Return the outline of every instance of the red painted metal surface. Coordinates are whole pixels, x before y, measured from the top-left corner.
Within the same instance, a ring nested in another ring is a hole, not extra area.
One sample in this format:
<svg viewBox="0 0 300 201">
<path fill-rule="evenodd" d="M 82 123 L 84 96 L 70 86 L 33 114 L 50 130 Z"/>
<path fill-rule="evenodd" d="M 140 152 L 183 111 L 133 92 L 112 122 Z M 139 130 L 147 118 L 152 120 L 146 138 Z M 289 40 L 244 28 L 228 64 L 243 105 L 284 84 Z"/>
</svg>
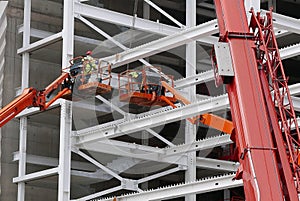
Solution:
<svg viewBox="0 0 300 201">
<path fill-rule="evenodd" d="M 288 162 L 283 138 L 291 139 L 286 136 L 280 137 L 281 133 L 278 127 L 278 121 L 268 87 L 266 89 L 266 79 L 260 77 L 262 73 L 256 57 L 257 56 L 255 35 L 249 30 L 243 0 L 215 0 L 216 9 L 220 32 L 220 41 L 229 43 L 231 53 L 234 71 L 235 75 L 227 86 L 235 132 L 232 138 L 236 143 L 240 158 L 239 160 L 241 165 L 237 173 L 237 178 L 243 178 L 245 195 L 247 200 L 270 200 L 274 201 L 293 200 L 298 200 L 296 188 L 293 185 L 293 177 Z M 278 55 L 275 50 L 274 55 L 271 59 L 275 60 L 276 66 L 282 66 Z M 288 120 L 283 119 L 283 127 L 281 131 L 289 130 L 286 124 L 290 125 L 296 122 L 288 123 L 284 123 Z M 281 110 L 289 114 L 286 107 Z M 285 87 L 284 92 L 280 97 L 287 94 Z M 272 44 L 275 45 L 275 38 L 272 38 Z M 293 159 L 296 159 L 296 155 L 291 154 Z M 267 38 L 261 38 L 259 40 L 264 40 Z M 277 99 L 276 103 L 281 104 Z M 291 152 L 289 147 L 289 154 Z M 263 49 L 267 51 L 271 50 Z"/>
<path fill-rule="evenodd" d="M 260 77 L 264 77 L 265 89 L 269 88 L 270 89 L 267 94 L 271 94 L 270 90 L 274 93 L 273 98 L 269 97 L 270 101 L 268 102 L 273 102 L 273 108 L 277 107 L 277 115 L 275 110 L 272 116 L 278 117 L 276 121 L 277 125 L 280 129 L 275 137 L 279 137 L 282 139 L 276 141 L 279 149 L 279 142 L 283 147 L 283 154 L 279 157 L 284 170 L 283 173 L 289 195 L 294 194 L 295 200 L 297 196 L 295 189 L 295 187 L 299 193 L 300 181 L 300 176 L 299 171 L 300 169 L 298 161 L 299 157 L 299 149 L 300 145 L 299 143 L 300 135 L 297 120 L 293 106 L 288 86 L 288 81 L 285 75 L 283 66 L 280 57 L 275 34 L 273 30 L 272 15 L 271 11 L 266 13 L 266 17 L 260 17 L 260 15 L 255 15 L 254 11 L 252 11 L 252 17 L 250 23 L 251 28 L 255 34 L 255 39 L 257 50 L 258 63 L 262 72 Z M 284 165 L 284 161 L 288 161 L 288 165 Z M 290 175 L 290 170 L 289 166 L 291 166 L 291 171 L 292 175 Z M 272 81 L 268 82 L 267 77 Z M 278 119 L 282 123 L 278 124 Z M 295 129 L 291 129 L 294 125 Z M 283 138 L 281 135 L 283 133 Z"/>
</svg>

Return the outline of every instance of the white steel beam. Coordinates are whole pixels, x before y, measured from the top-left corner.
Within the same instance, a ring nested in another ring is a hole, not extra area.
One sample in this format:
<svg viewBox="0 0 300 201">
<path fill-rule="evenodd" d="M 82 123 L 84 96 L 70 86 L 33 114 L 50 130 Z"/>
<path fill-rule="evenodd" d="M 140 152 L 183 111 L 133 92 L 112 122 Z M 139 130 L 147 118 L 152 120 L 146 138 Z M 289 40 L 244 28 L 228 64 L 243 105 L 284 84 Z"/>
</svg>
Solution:
<svg viewBox="0 0 300 201">
<path fill-rule="evenodd" d="M 131 114 L 125 112 L 118 107 L 113 104 L 101 96 L 99 95 L 95 97 L 97 98 L 103 102 L 104 103 L 111 107 L 112 109 L 118 112 L 123 115 L 126 120 L 126 117 L 130 116 Z M 149 129 L 146 129 L 147 132 L 151 134 L 165 143 L 170 146 L 174 146 L 174 144 L 169 141 L 151 129 L 147 128 Z"/>
<path fill-rule="evenodd" d="M 137 60 L 143 58 L 177 47 L 206 36 L 208 36 L 214 33 L 214 29 L 215 25 L 215 21 L 210 21 L 199 25 L 195 27 L 189 28 L 177 33 L 151 42 L 125 51 L 112 56 L 106 57 L 101 59 L 113 64 L 114 68 Z"/>
<path fill-rule="evenodd" d="M 144 201 L 165 200 L 170 199 L 178 197 L 182 197 L 189 194 L 199 194 L 216 191 L 225 189 L 238 187 L 243 186 L 243 180 L 233 180 L 235 174 L 229 174 L 227 175 L 205 178 L 198 181 L 170 186 L 157 189 L 153 190 L 146 191 L 139 193 L 120 196 L 116 197 L 118 201 Z M 114 198 L 105 198 L 104 199 L 100 199 L 97 201 L 112 201 Z"/>
<path fill-rule="evenodd" d="M 121 124 L 106 128 L 102 128 L 101 126 L 96 126 L 89 128 L 73 132 L 76 136 L 76 143 L 77 145 L 95 141 L 98 141 L 102 139 L 111 138 L 127 134 L 138 131 L 143 129 L 157 126 L 169 123 L 187 118 L 193 116 L 205 113 L 210 112 L 216 111 L 229 105 L 228 99 L 226 95 L 221 95 L 223 96 L 215 97 L 178 108 L 169 110 L 162 113 L 154 114 L 151 116 L 147 116 L 143 118 L 134 119 L 125 122 Z"/>
<path fill-rule="evenodd" d="M 196 166 L 199 167 L 206 169 L 220 170 L 225 171 L 234 172 L 238 169 L 239 165 L 239 163 L 230 161 L 227 161 L 215 159 L 201 157 L 197 157 L 196 162 Z"/>
<path fill-rule="evenodd" d="M 110 154 L 127 157 L 143 160 L 153 161 L 167 163 L 173 164 L 174 163 L 180 165 L 186 165 L 186 161 L 187 162 L 185 157 L 178 158 L 178 156 L 172 157 L 165 157 L 167 158 L 161 157 L 164 155 L 159 152 L 163 151 L 161 149 L 148 146 L 134 144 L 130 143 L 120 142 L 113 145 L 111 144 L 104 143 L 100 141 L 99 142 L 89 143 L 88 146 L 82 145 L 78 145 L 77 148 L 102 153 Z M 152 152 L 150 151 L 145 151 L 148 150 L 152 150 Z"/>
<path fill-rule="evenodd" d="M 199 73 L 196 75 L 181 79 L 175 81 L 174 84 L 175 88 L 177 89 L 181 89 L 186 87 L 203 83 L 208 82 L 214 80 L 214 74 L 213 70 L 211 70 L 201 73 Z M 300 55 L 300 43 L 286 47 L 280 49 L 280 55 L 282 60 L 294 57 Z"/>
<path fill-rule="evenodd" d="M 134 28 L 146 31 L 163 35 L 170 35 L 175 33 L 178 32 L 179 28 L 155 22 L 141 18 L 128 15 L 101 8 L 75 2 L 75 14 L 85 16 L 94 19 L 110 23 Z M 133 21 L 135 22 L 133 27 Z"/>
<path fill-rule="evenodd" d="M 186 168 L 182 166 L 178 166 L 178 167 L 167 170 L 156 174 L 145 177 L 137 180 L 137 182 L 138 184 L 146 182 L 154 179 L 159 178 L 166 175 L 171 174 L 178 171 L 185 170 Z"/>
<path fill-rule="evenodd" d="M 171 35 L 179 32 L 184 29 L 156 22 L 154 22 L 149 20 L 120 13 L 108 10 L 103 8 L 99 8 L 76 2 L 75 5 L 75 14 L 85 16 L 94 19 L 124 26 L 139 29 L 148 32 L 155 33 L 161 35 Z M 216 37 L 208 36 L 199 39 L 199 43 L 200 42 L 211 45 L 213 40 L 215 42 Z M 213 20 L 214 24 L 215 25 L 211 27 L 212 35 L 218 32 L 217 20 Z M 134 26 L 132 25 L 134 21 Z"/>
<path fill-rule="evenodd" d="M 73 201 L 80 201 L 95 200 L 95 198 L 108 194 L 112 193 L 116 191 L 124 189 L 121 187 L 123 186 L 118 186 L 116 187 L 115 187 L 99 192 L 92 194 L 81 198 L 75 199 L 70 200 Z"/>
<path fill-rule="evenodd" d="M 285 16 L 274 12 L 272 13 L 273 19 L 273 23 L 276 28 L 283 29 L 288 31 L 294 33 L 300 34 L 300 28 L 299 23 L 300 25 L 300 20 L 298 19 L 287 16 Z M 267 12 L 266 10 L 262 10 L 262 14 L 265 14 Z"/>
<path fill-rule="evenodd" d="M 86 19 L 81 16 L 79 16 L 78 19 L 79 19 L 87 25 L 106 38 L 122 49 L 125 50 L 129 50 L 129 48 L 128 48 L 119 42 L 102 30 L 96 26 Z M 153 66 L 150 63 L 143 59 L 137 59 L 146 66 Z M 154 68 L 152 70 L 161 74 L 166 80 L 170 81 L 170 78 L 161 72 L 160 72 Z"/>
<path fill-rule="evenodd" d="M 195 142 L 187 144 L 178 145 L 161 149 L 162 148 L 153 147 L 149 146 L 130 143 L 120 141 L 112 140 L 108 140 L 100 141 L 88 144 L 87 146 L 83 145 L 78 146 L 77 148 L 84 149 L 97 152 L 110 154 L 119 155 L 127 157 L 137 158 L 147 160 L 152 160 L 157 161 L 159 157 L 159 159 L 163 159 L 171 156 L 180 155 L 187 153 L 191 151 L 197 151 L 204 150 L 212 148 L 216 146 L 220 146 L 233 143 L 232 142 L 229 135 L 223 135 L 219 136 L 211 137 L 205 139 L 199 140 Z"/>
<path fill-rule="evenodd" d="M 190 152 L 208 149 L 213 148 L 217 146 L 228 145 L 226 144 L 231 144 L 232 142 L 230 138 L 230 135 L 219 135 L 221 136 L 217 136 L 204 139 L 203 140 L 199 140 L 194 142 L 181 145 L 173 146 L 175 147 L 165 148 L 164 150 L 164 154 L 167 156 L 171 156 L 175 155 L 184 154 Z"/>
<path fill-rule="evenodd" d="M 160 140 L 169 146 L 174 147 L 172 146 L 176 146 L 174 144 L 165 138 L 163 137 L 159 134 L 153 130 L 149 128 L 144 130 L 146 130 L 146 131 Z"/>
<path fill-rule="evenodd" d="M 293 106 L 296 111 L 300 112 L 300 98 L 298 97 L 290 97 L 292 98 Z"/>
<path fill-rule="evenodd" d="M 56 33 L 46 31 L 33 28 L 31 28 L 30 31 L 30 35 L 31 37 L 40 38 L 45 38 L 50 37 L 50 36 L 55 34 Z M 74 39 L 75 41 L 87 43 L 92 45 L 99 44 L 102 42 L 102 41 L 85 37 L 74 35 Z M 22 24 L 18 29 L 18 33 L 22 33 L 24 31 L 24 27 Z"/>
<path fill-rule="evenodd" d="M 103 165 L 91 157 L 81 151 L 77 150 L 76 151 L 74 150 L 76 153 L 77 154 L 93 164 L 101 169 L 112 176 L 120 181 L 122 181 L 123 178 L 113 171 Z"/>
<path fill-rule="evenodd" d="M 280 56 L 282 60 L 294 57 L 300 55 L 300 43 L 299 43 L 286 47 L 282 48 L 279 50 L 280 54 Z M 299 21 L 299 25 L 300 27 L 300 23 Z"/>
<path fill-rule="evenodd" d="M 29 45 L 25 47 L 23 47 L 17 50 L 17 54 L 28 53 L 32 52 L 36 50 L 44 47 L 51 44 L 61 40 L 62 38 L 62 32 L 58 32 L 60 33 L 57 33 L 48 37 L 42 39 Z"/>
<path fill-rule="evenodd" d="M 37 172 L 36 172 L 19 177 L 17 177 L 13 178 L 13 183 L 26 182 L 39 179 L 55 175 L 58 173 L 58 167 L 54 168 L 53 168 Z"/>
<path fill-rule="evenodd" d="M 179 155 L 184 156 L 184 154 L 194 151 L 209 149 L 214 147 L 232 143 L 233 142 L 229 139 L 229 135 L 223 135 L 209 138 L 190 144 L 186 144 L 180 145 L 173 147 L 162 149 L 141 145 L 123 142 L 119 142 L 114 140 L 109 140 L 109 142 L 104 143 L 101 141 L 93 143 L 88 144 L 88 146 L 80 146 L 77 148 L 82 148 L 91 151 L 95 151 L 97 152 L 111 154 L 128 157 L 145 160 L 152 161 L 168 163 L 182 165 L 187 165 L 187 161 L 184 157 L 179 159 Z M 198 158 L 196 164 L 197 167 L 206 168 L 225 171 L 235 171 L 238 164 L 233 162 L 224 161 L 212 159 L 204 159 Z"/>
<path fill-rule="evenodd" d="M 39 111 L 41 110 L 37 107 L 30 107 L 32 108 L 28 108 L 19 113 L 16 117 L 16 118 L 20 118 L 32 115 L 37 114 L 41 112 L 42 112 L 44 111 Z M 48 109 L 48 110 L 51 109 L 55 108 L 60 106 L 62 101 L 63 101 L 63 99 L 59 99 L 57 100 L 52 104 L 51 105 Z"/>
<path fill-rule="evenodd" d="M 176 89 L 180 89 L 191 86 L 203 83 L 214 80 L 214 74 L 213 70 L 208 70 L 210 71 L 204 71 L 206 72 L 195 74 L 197 75 L 189 76 L 189 77 L 177 80 L 174 82 L 174 86 Z"/>
<path fill-rule="evenodd" d="M 291 96 L 292 95 L 299 95 L 300 93 L 300 83 L 296 83 L 298 84 L 289 85 L 288 87 L 290 91 Z"/>
<path fill-rule="evenodd" d="M 26 157 L 26 163 L 31 164 L 40 165 L 45 166 L 54 167 L 58 166 L 58 159 L 49 157 L 35 155 L 27 154 Z M 86 171 L 96 171 L 97 169 L 95 166 L 89 163 L 77 161 L 72 161 L 72 168 L 74 169 Z M 18 152 L 14 152 L 13 155 L 13 161 L 19 161 L 20 159 L 20 153 Z"/>
<path fill-rule="evenodd" d="M 149 0 L 144 0 L 144 2 L 148 3 L 148 4 L 159 12 L 170 20 L 174 23 L 181 28 L 184 28 L 185 26 L 173 17 L 158 6 Z"/>
</svg>

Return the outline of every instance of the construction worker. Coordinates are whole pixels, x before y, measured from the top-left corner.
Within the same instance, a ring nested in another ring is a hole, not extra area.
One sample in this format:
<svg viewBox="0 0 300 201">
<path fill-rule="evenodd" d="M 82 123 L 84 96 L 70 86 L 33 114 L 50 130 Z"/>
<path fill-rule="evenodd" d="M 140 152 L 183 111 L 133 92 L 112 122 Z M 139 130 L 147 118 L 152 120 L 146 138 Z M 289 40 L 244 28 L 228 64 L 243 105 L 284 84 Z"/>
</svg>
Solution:
<svg viewBox="0 0 300 201">
<path fill-rule="evenodd" d="M 82 60 L 84 64 L 84 69 L 83 73 L 85 77 L 84 79 L 84 83 L 87 83 L 89 80 L 91 76 L 92 71 L 96 70 L 97 69 L 96 65 L 96 61 L 95 60 L 91 55 L 92 55 L 92 50 L 91 52 L 90 50 L 86 52 L 86 55 Z"/>
<path fill-rule="evenodd" d="M 145 92 L 143 90 L 143 79 L 142 72 L 141 72 L 131 71 L 133 72 L 129 72 L 129 74 L 131 77 L 132 79 L 133 77 L 133 81 L 137 83 L 139 87 L 139 89 L 141 92 Z"/>
</svg>

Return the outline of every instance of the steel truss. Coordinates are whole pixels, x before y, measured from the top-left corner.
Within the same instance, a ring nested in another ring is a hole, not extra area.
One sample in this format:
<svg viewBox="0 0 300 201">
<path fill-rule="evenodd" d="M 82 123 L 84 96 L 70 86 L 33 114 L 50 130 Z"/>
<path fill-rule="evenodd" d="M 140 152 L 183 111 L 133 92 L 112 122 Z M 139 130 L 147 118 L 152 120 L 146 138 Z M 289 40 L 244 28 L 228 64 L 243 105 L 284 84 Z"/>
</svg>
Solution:
<svg viewBox="0 0 300 201">
<path fill-rule="evenodd" d="M 71 131 L 71 103 L 64 101 L 58 101 L 52 107 L 61 107 L 60 148 L 59 159 L 43 158 L 26 154 L 27 117 L 38 111 L 30 108 L 17 116 L 21 118 L 20 129 L 20 150 L 14 160 L 19 160 L 19 172 L 18 177 L 14 178 L 14 182 L 18 184 L 18 201 L 25 201 L 25 182 L 53 175 L 59 175 L 58 196 L 58 201 L 70 201 L 70 175 L 78 175 L 88 177 L 95 177 L 108 180 L 114 177 L 121 181 L 122 185 L 74 200 L 85 200 L 94 198 L 123 189 L 141 192 L 142 193 L 122 196 L 117 200 L 138 200 L 169 199 L 189 194 L 202 193 L 242 186 L 242 181 L 232 181 L 233 175 L 227 175 L 169 187 L 156 190 L 143 192 L 139 189 L 138 184 L 170 174 L 174 172 L 188 169 L 187 153 L 203 150 L 232 143 L 227 134 L 197 141 L 193 141 L 180 145 L 175 145 L 150 129 L 155 126 L 180 120 L 199 114 L 224 109 L 229 106 L 227 95 L 218 97 L 209 97 L 208 99 L 175 109 L 165 108 L 136 115 L 127 114 L 115 107 L 111 106 L 117 111 L 124 115 L 124 119 L 77 131 Z M 73 46 L 74 40 L 94 44 L 99 41 L 74 35 L 74 18 L 78 19 L 89 26 L 125 51 L 103 59 L 111 62 L 115 67 L 139 60 L 146 65 L 150 64 L 142 58 L 194 41 L 198 41 L 207 45 L 211 45 L 216 42 L 217 38 L 211 35 L 218 32 L 217 21 L 215 20 L 196 26 L 187 27 L 181 24 L 175 19 L 152 2 L 148 0 L 146 2 L 173 21 L 180 28 L 141 18 L 87 5 L 77 0 L 64 0 L 64 27 L 63 31 L 56 33 L 47 32 L 30 28 L 31 0 L 24 0 L 24 25 L 19 29 L 19 33 L 23 33 L 23 46 L 17 52 L 22 55 L 22 88 L 28 87 L 29 67 L 29 53 L 59 40 L 63 40 L 62 66 L 67 66 L 67 62 L 73 55 Z M 102 30 L 89 22 L 85 17 L 132 28 L 132 21 L 135 21 L 134 28 L 165 36 L 165 38 L 131 49 L 116 41 Z M 166 163 L 177 164 L 175 168 L 142 178 L 138 180 L 131 180 L 120 177 L 120 173 L 144 160 Z M 166 143 L 168 147 L 162 149 L 112 140 L 110 138 L 147 129 L 145 130 Z M 197 157 L 194 166 L 204 168 L 232 172 L 237 169 L 238 163 L 206 158 Z M 213 80 L 213 71 L 208 71 L 175 81 L 176 89 L 182 89 Z M 299 20 L 288 17 L 274 14 L 275 21 L 275 27 L 286 30 L 284 34 L 288 32 L 299 33 Z M 110 164 L 105 166 L 81 151 L 82 149 L 121 156 Z M 299 44 L 281 49 L 279 54 L 285 59 L 299 55 Z M 26 174 L 26 163 L 45 165 L 51 168 L 46 170 L 29 174 Z M 71 152 L 78 154 L 96 166 L 96 168 L 89 163 L 82 163 L 72 162 L 76 171 L 71 169 Z M 290 94 L 300 93 L 299 86 L 295 85 Z M 42 39 L 30 44 L 30 35 Z M 125 167 L 121 168 L 116 166 L 127 161 Z M 181 160 L 173 161 L 177 156 L 182 156 Z M 129 151 L 119 151 L 123 149 Z M 135 154 L 130 154 L 133 150 Z"/>
<path fill-rule="evenodd" d="M 274 99 L 273 97 L 274 106 L 278 108 L 278 118 L 281 123 L 280 126 L 281 131 L 284 135 L 283 139 L 287 148 L 287 152 L 290 161 L 292 165 L 292 172 L 295 182 L 298 193 L 300 192 L 300 167 L 298 161 L 299 157 L 300 139 L 300 133 L 297 119 L 293 105 L 291 94 L 289 90 L 287 77 L 286 77 L 280 56 L 277 43 L 273 29 L 273 25 L 272 12 L 266 12 L 266 19 L 262 21 L 261 17 L 252 17 L 253 23 L 251 27 L 255 33 L 256 30 L 256 44 L 260 51 L 259 59 L 258 61 L 262 68 L 271 79 L 270 85 L 269 83 L 270 90 L 274 92 Z M 253 16 L 255 16 L 254 12 L 252 10 Z M 294 129 L 291 129 L 293 125 Z"/>
</svg>

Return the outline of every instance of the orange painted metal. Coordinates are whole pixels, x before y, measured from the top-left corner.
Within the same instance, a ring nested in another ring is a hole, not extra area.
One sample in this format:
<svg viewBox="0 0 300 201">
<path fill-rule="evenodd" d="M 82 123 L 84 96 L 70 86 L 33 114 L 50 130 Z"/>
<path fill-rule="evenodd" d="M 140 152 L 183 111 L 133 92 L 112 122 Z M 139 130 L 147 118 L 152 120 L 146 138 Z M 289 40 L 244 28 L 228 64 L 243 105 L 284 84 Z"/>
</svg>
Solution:
<svg viewBox="0 0 300 201">
<path fill-rule="evenodd" d="M 225 133 L 230 134 L 232 133 L 234 128 L 232 122 L 228 120 L 212 114 L 204 114 L 192 118 L 188 118 L 189 121 L 194 124 L 195 123 L 196 123 L 199 121 L 205 125 L 209 126 L 213 128 L 221 131 Z M 180 101 L 186 105 L 191 104 L 191 102 L 183 96 L 175 89 L 166 83 L 167 82 L 162 81 L 162 86 L 172 93 L 176 99 Z"/>
<path fill-rule="evenodd" d="M 63 73 L 62 75 L 53 82 L 44 90 L 39 91 L 33 88 L 28 88 L 24 89 L 23 93 L 18 97 L 6 106 L 0 110 L 0 127 L 1 127 L 18 114 L 28 107 L 39 107 L 41 111 L 42 110 L 46 110 L 53 102 L 67 93 L 71 93 L 69 88 L 64 88 L 54 97 L 49 101 L 46 104 L 46 96 L 52 92 L 54 90 L 60 87 L 62 83 L 67 82 L 69 77 L 68 73 Z"/>
<path fill-rule="evenodd" d="M 34 100 L 36 97 L 37 92 L 36 89 L 30 88 L 26 88 L 28 89 L 24 89 L 23 93 L 18 97 L 10 103 L 0 110 L 0 127 L 2 127 L 4 125 L 22 111 L 29 106 L 31 106 L 34 102 Z"/>
<path fill-rule="evenodd" d="M 76 90 L 82 91 L 84 93 L 94 93 L 95 95 L 99 94 L 108 93 L 111 91 L 110 81 L 111 81 L 111 65 L 101 66 L 101 60 L 98 64 L 98 69 L 90 74 L 95 74 L 97 81 L 84 83 L 86 76 L 82 72 L 82 68 L 86 64 L 80 62 L 82 62 L 83 57 L 77 57 L 69 61 L 71 66 L 64 70 L 69 70 L 71 71 L 70 75 L 68 72 L 64 72 L 55 80 L 44 89 L 39 91 L 33 88 L 28 88 L 24 90 L 22 94 L 2 109 L 0 111 L 0 128 L 6 123 L 13 118 L 22 111 L 28 107 L 39 107 L 41 111 L 45 110 L 59 98 L 64 98 L 68 100 L 74 100 L 72 96 L 73 92 L 74 82 L 79 76 L 83 80 L 78 79 L 77 80 L 78 82 L 81 81 L 81 83 L 77 83 Z M 49 96 L 55 89 L 59 89 L 58 93 L 50 100 L 46 101 L 47 96 Z M 73 71 L 73 76 L 71 67 L 75 64 L 75 60 L 79 60 L 79 63 L 81 66 L 77 66 L 76 71 Z"/>
<path fill-rule="evenodd" d="M 96 95 L 103 94 L 111 92 L 112 88 L 110 85 L 105 84 L 97 82 L 88 82 L 90 83 L 83 84 L 78 87 L 78 91 L 79 91 L 83 94 L 92 94 Z"/>
<path fill-rule="evenodd" d="M 161 72 L 160 68 L 154 67 L 150 67 L 146 66 L 141 70 L 128 70 L 119 74 L 119 97 L 120 101 L 127 102 L 138 105 L 143 106 L 151 107 L 152 106 L 162 106 L 173 105 L 178 101 L 173 95 L 167 96 L 162 85 L 162 79 Z M 172 76 L 168 76 L 172 82 L 173 87 L 174 85 Z M 149 79 L 152 77 L 153 80 Z M 136 76 L 131 76 L 134 74 Z"/>
</svg>

